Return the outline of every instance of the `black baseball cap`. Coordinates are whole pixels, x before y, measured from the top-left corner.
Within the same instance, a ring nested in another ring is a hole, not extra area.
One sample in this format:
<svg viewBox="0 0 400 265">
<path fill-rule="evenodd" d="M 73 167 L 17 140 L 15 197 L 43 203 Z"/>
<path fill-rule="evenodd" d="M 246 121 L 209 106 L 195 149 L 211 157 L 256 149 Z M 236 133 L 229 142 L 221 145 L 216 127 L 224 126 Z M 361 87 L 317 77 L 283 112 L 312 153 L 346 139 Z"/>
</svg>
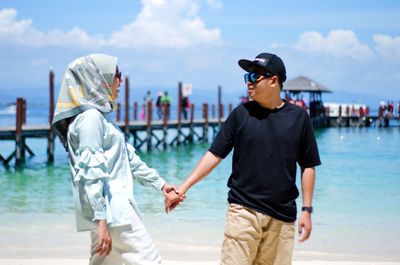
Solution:
<svg viewBox="0 0 400 265">
<path fill-rule="evenodd" d="M 285 66 L 281 58 L 274 54 L 268 53 L 262 53 L 257 55 L 255 59 L 253 60 L 242 59 L 238 61 L 239 66 L 243 69 L 248 72 L 254 72 L 262 74 L 265 73 L 271 73 L 278 76 L 279 80 L 282 84 L 286 79 L 286 71 Z"/>
</svg>

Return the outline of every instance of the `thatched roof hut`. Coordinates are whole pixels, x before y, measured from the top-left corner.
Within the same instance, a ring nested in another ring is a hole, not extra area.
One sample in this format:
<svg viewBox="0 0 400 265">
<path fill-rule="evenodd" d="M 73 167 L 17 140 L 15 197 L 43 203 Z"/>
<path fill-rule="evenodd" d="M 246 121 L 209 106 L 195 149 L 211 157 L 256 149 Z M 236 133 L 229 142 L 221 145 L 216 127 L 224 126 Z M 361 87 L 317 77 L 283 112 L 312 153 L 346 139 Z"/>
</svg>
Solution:
<svg viewBox="0 0 400 265">
<path fill-rule="evenodd" d="M 318 119 L 325 116 L 325 109 L 323 105 L 322 98 L 322 93 L 331 93 L 332 91 L 320 84 L 314 81 L 309 78 L 303 76 L 299 76 L 284 83 L 282 90 L 285 92 L 285 96 L 287 100 L 293 100 L 304 102 L 302 98 L 302 93 L 304 92 L 309 93 L 309 100 L 308 104 L 309 112 L 311 118 Z"/>
<path fill-rule="evenodd" d="M 309 78 L 303 76 L 299 76 L 297 77 L 292 79 L 284 83 L 283 87 L 283 91 L 294 92 L 292 93 L 309 92 L 310 92 L 331 93 L 332 91 L 328 89 L 324 86 Z"/>
<path fill-rule="evenodd" d="M 289 80 L 283 84 L 283 92 L 284 90 L 287 98 L 296 98 L 298 99 L 302 92 L 309 92 L 309 102 L 322 102 L 321 93 L 331 93 L 332 91 L 315 81 L 309 78 L 303 76 L 299 76 L 290 80 Z"/>
</svg>

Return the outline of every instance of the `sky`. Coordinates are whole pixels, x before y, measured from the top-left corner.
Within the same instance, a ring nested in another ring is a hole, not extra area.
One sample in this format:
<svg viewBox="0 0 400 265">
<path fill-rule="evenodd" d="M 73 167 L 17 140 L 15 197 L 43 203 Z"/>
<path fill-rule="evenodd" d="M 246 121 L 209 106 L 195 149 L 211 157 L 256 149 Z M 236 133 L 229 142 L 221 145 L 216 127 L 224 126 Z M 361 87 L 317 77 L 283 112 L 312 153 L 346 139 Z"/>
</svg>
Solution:
<svg viewBox="0 0 400 265">
<path fill-rule="evenodd" d="M 246 1 L 198 0 L 85 1 L 79 0 L 60 1 L 40 0 L 36 1 L 0 0 L 0 96 L 4 98 L 27 94 L 33 94 L 40 98 L 47 95 L 49 68 L 54 69 L 56 85 L 60 83 L 66 67 L 75 58 L 93 53 L 104 53 L 119 57 L 119 69 L 130 77 L 131 97 L 141 97 L 148 88 L 155 92 L 161 89 L 175 89 L 179 81 L 192 84 L 194 95 L 216 95 L 216 89 L 220 84 L 224 95 L 235 97 L 246 94 L 246 87 L 243 81 L 243 70 L 236 65 L 239 59 L 253 59 L 261 52 L 275 53 L 282 58 L 286 66 L 288 79 L 301 75 L 311 78 L 333 91 L 329 99 L 351 102 L 374 101 L 391 99 L 397 102 L 400 98 L 400 1 L 340 0 L 331 1 L 309 0 L 275 1 L 263 0 Z"/>
</svg>

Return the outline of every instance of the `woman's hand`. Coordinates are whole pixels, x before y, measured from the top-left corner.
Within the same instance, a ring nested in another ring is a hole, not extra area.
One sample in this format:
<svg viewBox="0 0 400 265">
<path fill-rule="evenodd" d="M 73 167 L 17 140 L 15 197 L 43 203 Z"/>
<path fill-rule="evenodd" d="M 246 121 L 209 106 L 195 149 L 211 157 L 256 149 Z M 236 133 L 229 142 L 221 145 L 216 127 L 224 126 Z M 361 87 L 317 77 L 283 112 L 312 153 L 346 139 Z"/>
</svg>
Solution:
<svg viewBox="0 0 400 265">
<path fill-rule="evenodd" d="M 186 198 L 186 195 L 184 194 L 180 194 L 179 190 L 174 186 L 171 185 L 167 183 L 163 186 L 163 190 L 162 188 L 165 198 L 165 209 L 166 213 L 170 212 L 173 209 L 181 202 Z"/>
<path fill-rule="evenodd" d="M 95 250 L 98 255 L 102 255 L 104 254 L 107 256 L 111 252 L 112 248 L 112 241 L 108 228 L 106 220 L 99 220 L 98 223 L 98 243 Z"/>
<path fill-rule="evenodd" d="M 163 194 L 166 196 L 169 192 L 173 190 L 175 193 L 179 194 L 179 192 L 177 188 L 176 187 L 176 186 L 171 185 L 167 183 L 166 182 L 162 188 Z"/>
</svg>

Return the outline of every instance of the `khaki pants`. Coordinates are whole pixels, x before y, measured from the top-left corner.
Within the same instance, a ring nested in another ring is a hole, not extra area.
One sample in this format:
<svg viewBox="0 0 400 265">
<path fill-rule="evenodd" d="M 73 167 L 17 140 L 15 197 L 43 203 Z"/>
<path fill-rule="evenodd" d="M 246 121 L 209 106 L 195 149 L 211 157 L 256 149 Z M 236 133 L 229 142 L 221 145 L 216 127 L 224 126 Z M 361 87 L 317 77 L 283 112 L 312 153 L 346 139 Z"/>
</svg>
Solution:
<svg viewBox="0 0 400 265">
<path fill-rule="evenodd" d="M 293 244 L 294 236 L 294 222 L 284 222 L 258 212 L 236 204 L 230 204 L 228 210 L 221 256 L 221 264 L 226 265 L 279 265 L 290 265 L 292 261 Z"/>
</svg>

